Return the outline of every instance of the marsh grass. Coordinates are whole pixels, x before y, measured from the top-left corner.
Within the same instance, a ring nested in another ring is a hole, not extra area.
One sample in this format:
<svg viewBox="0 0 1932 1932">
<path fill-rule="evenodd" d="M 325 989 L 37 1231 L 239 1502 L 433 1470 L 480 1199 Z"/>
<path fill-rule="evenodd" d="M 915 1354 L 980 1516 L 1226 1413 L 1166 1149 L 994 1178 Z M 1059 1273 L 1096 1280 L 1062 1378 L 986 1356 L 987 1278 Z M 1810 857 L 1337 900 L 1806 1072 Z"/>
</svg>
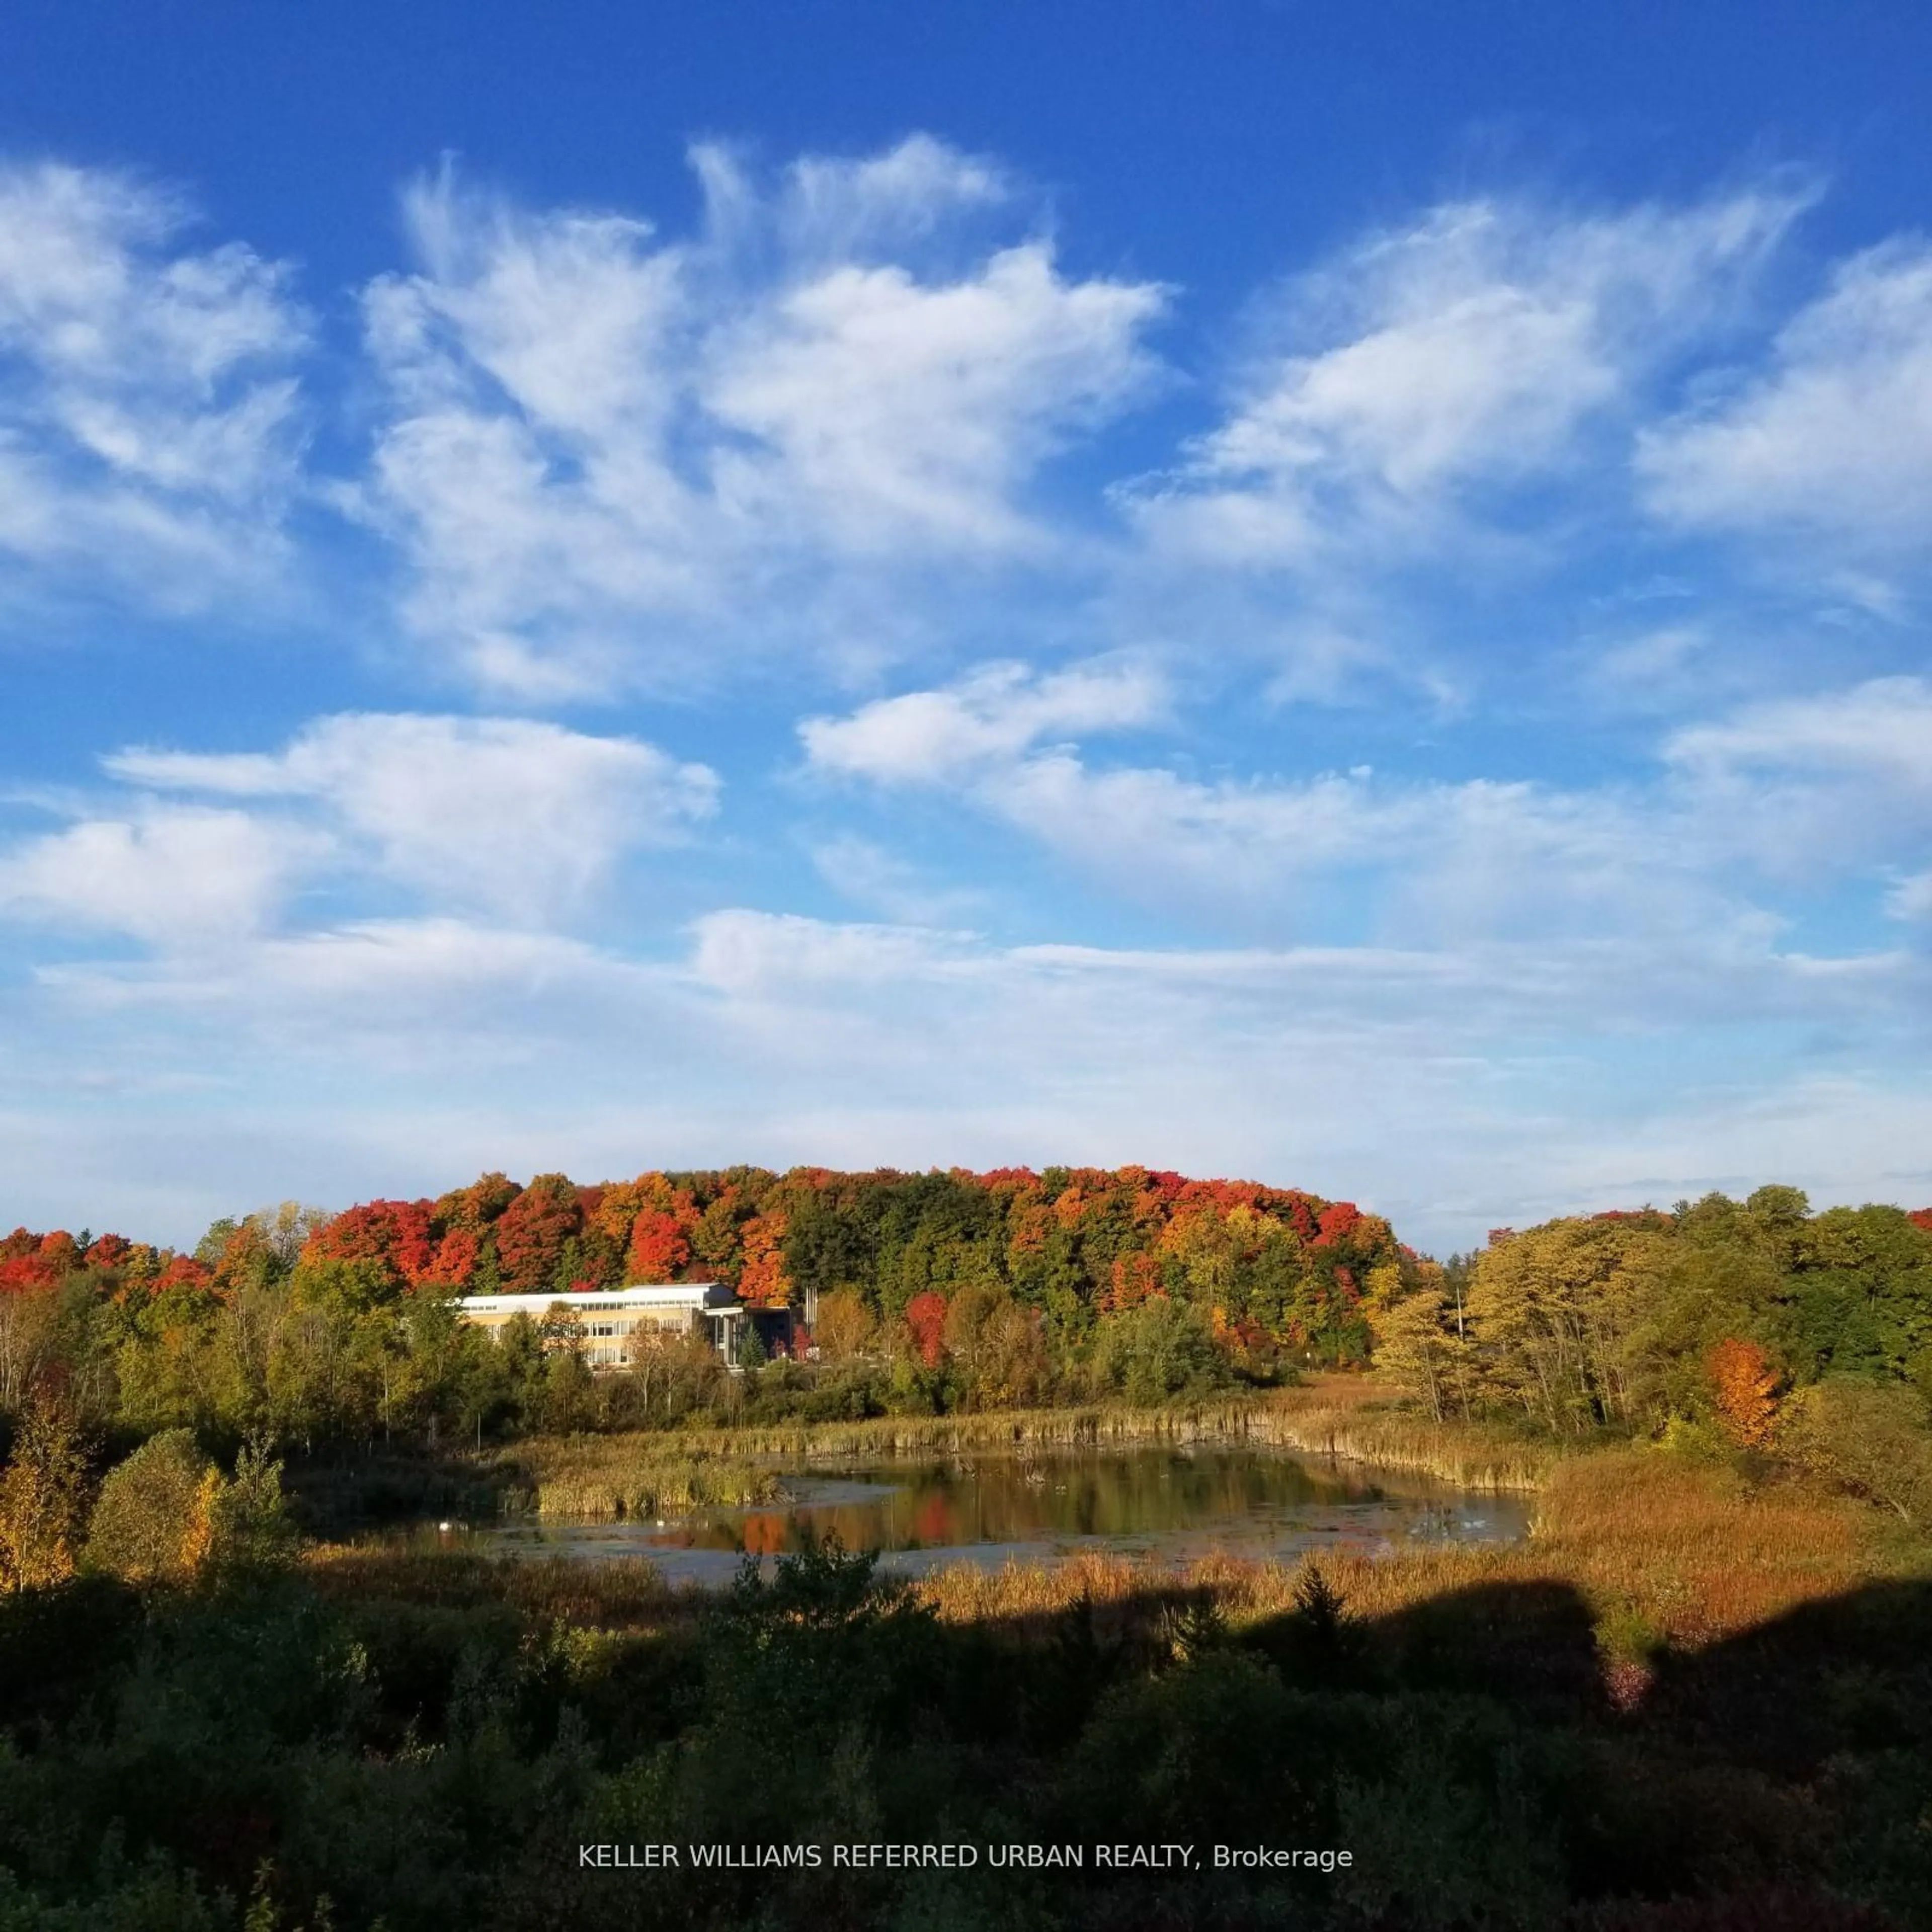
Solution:
<svg viewBox="0 0 1932 1932">
<path fill-rule="evenodd" d="M 572 1626 L 653 1633 L 695 1623 L 709 1599 L 698 1587 L 668 1582 L 656 1565 L 643 1558 L 616 1558 L 590 1562 L 556 1556 L 511 1560 L 473 1553 L 460 1546 L 421 1542 L 404 1547 L 386 1540 L 313 1545 L 307 1553 L 306 1570 L 324 1594 L 362 1603 L 386 1599 L 458 1612 L 506 1604 L 532 1627 Z"/>
<path fill-rule="evenodd" d="M 1538 1498 L 1530 1540 L 1516 1559 L 1579 1583 L 1600 1617 L 1634 1611 L 1675 1646 L 1692 1649 L 1765 1622 L 1804 1603 L 1838 1594 L 1874 1577 L 1924 1570 L 1928 1549 L 1900 1538 L 1872 1510 L 1825 1496 L 1791 1479 L 1754 1480 L 1741 1468 L 1687 1459 L 1664 1450 L 1640 1448 L 1574 1457 L 1562 1465 Z"/>
<path fill-rule="evenodd" d="M 1489 1491 L 1530 1491 L 1540 1489 L 1564 1456 L 1555 1446 L 1491 1424 L 1436 1422 L 1396 1404 L 1384 1390 L 1368 1378 L 1335 1376 L 1304 1387 L 1274 1392 L 1248 1411 L 1244 1435 L 1249 1439 L 1435 1478 L 1466 1489 Z"/>
<path fill-rule="evenodd" d="M 502 1513 L 587 1520 L 657 1520 L 707 1509 L 752 1508 L 781 1499 L 783 1488 L 776 1471 L 763 1465 L 735 1438 L 700 1440 L 639 1435 L 535 1438 L 489 1459 L 484 1474 L 500 1490 Z"/>
<path fill-rule="evenodd" d="M 1009 1642 L 1051 1643 L 1068 1616 L 1086 1610 L 1101 1640 L 1160 1651 L 1174 1619 L 1203 1607 L 1235 1639 L 1294 1616 L 1316 1568 L 1357 1623 L 1373 1626 L 1485 1588 L 1529 1602 L 1541 1593 L 1576 1601 L 1594 1634 L 1607 1680 L 1664 1648 L 1689 1654 L 1768 1622 L 1801 1606 L 1847 1594 L 1878 1577 L 1932 1574 L 1932 1545 L 1898 1535 L 1876 1513 L 1785 1483 L 1754 1484 L 1744 1473 L 1654 1449 L 1573 1456 L 1552 1471 L 1538 1499 L 1532 1536 L 1521 1545 L 1433 1545 L 1379 1555 L 1334 1549 L 1282 1563 L 1212 1555 L 1180 1568 L 1090 1552 L 1055 1566 L 1013 1562 L 994 1570 L 965 1563 L 931 1572 L 911 1587 L 944 1624 L 1005 1630 Z M 562 1624 L 658 1635 L 688 1634 L 704 1616 L 709 1594 L 693 1585 L 669 1583 L 646 1559 L 503 1558 L 471 1553 L 458 1539 L 312 1546 L 307 1564 L 324 1592 L 360 1600 L 388 1598 L 460 1611 L 500 1603 L 535 1626 Z"/>
<path fill-rule="evenodd" d="M 1246 1435 L 1256 1406 L 1252 1400 L 1230 1400 L 1152 1408 L 1108 1405 L 928 1415 L 886 1416 L 852 1421 L 740 1426 L 717 1432 L 692 1432 L 658 1438 L 682 1444 L 726 1442 L 736 1456 L 820 1461 L 884 1460 L 896 1455 L 991 1450 L 1083 1447 L 1142 1442 L 1239 1440 Z"/>
<path fill-rule="evenodd" d="M 1468 1489 L 1534 1492 L 1532 1534 L 1523 1544 L 1432 1545 L 1377 1554 L 1334 1550 L 1292 1563 L 1211 1556 L 1180 1570 L 1094 1553 L 1058 1565 L 952 1566 L 922 1579 L 918 1592 L 946 1622 L 1038 1625 L 1086 1603 L 1102 1621 L 1168 1614 L 1183 1599 L 1208 1603 L 1234 1631 L 1291 1615 L 1313 1562 L 1359 1618 L 1378 1622 L 1450 1594 L 1488 1586 L 1530 1586 L 1574 1592 L 1589 1617 L 1606 1661 L 1637 1660 L 1657 1649 L 1695 1650 L 1879 1576 L 1932 1573 L 1932 1547 L 1868 1510 L 1736 1460 L 1646 1446 L 1557 1450 L 1498 1428 L 1436 1424 L 1394 1405 L 1370 1378 L 1339 1376 L 1252 1397 L 1159 1409 L 1103 1406 L 662 1434 L 535 1439 L 495 1459 L 538 1514 L 604 1519 L 769 1503 L 782 1495 L 779 1466 L 1148 1443 L 1250 1442 L 1424 1474 Z M 581 1606 L 592 1622 L 665 1616 L 681 1599 L 641 1563 L 519 1563 L 516 1591 Z M 446 1564 L 484 1562 L 425 1554 L 422 1586 Z M 356 1558 L 327 1558 L 348 1576 Z"/>
<path fill-rule="evenodd" d="M 752 1508 L 783 1498 L 782 1466 L 889 1461 L 896 1456 L 1027 1450 L 1156 1442 L 1234 1441 L 1248 1437 L 1251 1406 L 1222 1403 L 1199 1408 L 1145 1410 L 1118 1407 L 872 1419 L 856 1422 L 532 1438 L 478 1460 L 478 1480 L 500 1492 L 503 1512 L 588 1520 L 665 1518 L 708 1508 Z"/>
<path fill-rule="evenodd" d="M 1546 1471 L 1528 1539 L 1516 1546 L 1430 1544 L 1378 1552 L 1330 1548 L 1285 1562 L 1213 1554 L 1182 1568 L 1089 1552 L 1060 1564 L 953 1565 L 904 1585 L 910 1606 L 930 1612 L 950 1654 L 1034 1688 L 1043 1713 L 1091 1692 L 1093 1680 L 1151 1685 L 1176 1666 L 1202 1662 L 1214 1683 L 1221 1648 L 1286 1671 L 1293 1681 L 1374 1697 L 1436 1688 L 1492 1700 L 1535 1724 L 1660 1726 L 1751 1736 L 1768 1666 L 1738 1666 L 1736 1642 L 1786 1625 L 1777 1669 L 1829 1683 L 1862 1639 L 1789 1613 L 1858 1604 L 1880 1580 L 1932 1578 L 1932 1543 L 1904 1536 L 1882 1514 L 1785 1479 L 1762 1480 L 1753 1465 L 1648 1448 L 1573 1454 Z M 459 1632 L 492 1633 L 504 1657 L 554 1660 L 577 1695 L 608 1712 L 641 1695 L 650 1710 L 700 1667 L 732 1600 L 692 1583 L 670 1584 L 647 1559 L 482 1556 L 458 1535 L 426 1541 L 313 1546 L 306 1566 L 317 1587 L 410 1656 Z M 1317 1601 L 1333 1611 L 1325 1643 L 1308 1610 Z M 630 1713 L 622 1720 L 649 1732 L 658 1718 Z"/>
<path fill-rule="evenodd" d="M 589 1520 L 669 1516 L 706 1508 L 752 1507 L 779 1499 L 783 1487 L 776 1466 L 882 1462 L 895 1458 L 1160 1444 L 1251 1443 L 1369 1463 L 1478 1490 L 1528 1490 L 1540 1486 L 1558 1459 L 1550 1448 L 1490 1426 L 1438 1425 L 1398 1408 L 1367 1378 L 1335 1376 L 1304 1387 L 1155 1408 L 1111 1405 L 689 1430 L 533 1438 L 478 1460 L 478 1480 L 501 1493 L 506 1512 Z"/>
<path fill-rule="evenodd" d="M 1153 1590 L 1210 1598 L 1234 1631 L 1291 1614 L 1312 1567 L 1343 1596 L 1351 1616 L 1378 1621 L 1478 1586 L 1543 1586 L 1574 1592 L 1587 1610 L 1606 1656 L 1658 1644 L 1690 1652 L 1746 1630 L 1804 1604 L 1841 1595 L 1876 1577 L 1932 1573 L 1932 1546 L 1900 1537 L 1876 1514 L 1784 1482 L 1756 1484 L 1739 1471 L 1643 1448 L 1568 1456 L 1546 1472 L 1528 1540 L 1519 1545 L 1466 1544 L 1400 1550 L 1387 1555 L 1328 1550 L 1287 1564 L 1210 1556 L 1179 1570 L 1091 1555 L 1054 1568 L 1013 1564 L 994 1571 L 962 1565 L 935 1572 L 921 1583 L 922 1593 L 945 1621 L 962 1622 L 1049 1618 L 1089 1600 L 1101 1617 L 1126 1616 Z"/>
</svg>

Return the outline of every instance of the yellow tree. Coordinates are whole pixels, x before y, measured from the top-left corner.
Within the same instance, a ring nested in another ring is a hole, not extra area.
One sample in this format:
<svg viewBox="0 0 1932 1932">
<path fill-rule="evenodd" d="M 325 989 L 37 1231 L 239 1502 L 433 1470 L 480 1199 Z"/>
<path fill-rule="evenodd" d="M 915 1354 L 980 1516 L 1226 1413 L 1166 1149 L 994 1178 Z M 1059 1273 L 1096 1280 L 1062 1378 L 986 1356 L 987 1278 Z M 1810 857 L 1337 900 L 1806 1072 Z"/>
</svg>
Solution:
<svg viewBox="0 0 1932 1932">
<path fill-rule="evenodd" d="M 981 1324 L 979 1336 L 977 1377 L 980 1401 L 984 1407 L 1029 1407 L 1043 1400 L 1052 1371 L 1040 1311 L 1022 1306 L 1009 1297 L 1000 1297 Z"/>
<path fill-rule="evenodd" d="M 829 1362 L 849 1361 L 862 1354 L 875 1341 L 875 1324 L 861 1296 L 852 1288 L 842 1288 L 820 1295 L 817 1306 L 817 1324 L 813 1334 L 822 1359 Z"/>
<path fill-rule="evenodd" d="M 1474 1260 L 1466 1306 L 1492 1392 L 1560 1432 L 1582 1430 L 1601 1420 L 1629 1421 L 1636 1406 L 1633 1372 L 1660 1276 L 1665 1236 L 1645 1222 L 1604 1216 L 1560 1220 L 1498 1238 Z"/>
<path fill-rule="evenodd" d="M 12 1592 L 59 1583 L 73 1574 L 84 1518 L 87 1477 L 86 1452 L 77 1423 L 68 1405 L 44 1390 L 32 1397 L 23 1414 L 11 1461 L 0 1478 L 0 1589 Z"/>
<path fill-rule="evenodd" d="M 1445 1306 L 1440 1292 L 1426 1287 L 1403 1298 L 1384 1303 L 1374 1314 L 1373 1328 L 1376 1364 L 1413 1397 L 1427 1407 L 1434 1419 L 1441 1422 L 1454 1388 L 1456 1338 L 1445 1320 Z"/>
</svg>

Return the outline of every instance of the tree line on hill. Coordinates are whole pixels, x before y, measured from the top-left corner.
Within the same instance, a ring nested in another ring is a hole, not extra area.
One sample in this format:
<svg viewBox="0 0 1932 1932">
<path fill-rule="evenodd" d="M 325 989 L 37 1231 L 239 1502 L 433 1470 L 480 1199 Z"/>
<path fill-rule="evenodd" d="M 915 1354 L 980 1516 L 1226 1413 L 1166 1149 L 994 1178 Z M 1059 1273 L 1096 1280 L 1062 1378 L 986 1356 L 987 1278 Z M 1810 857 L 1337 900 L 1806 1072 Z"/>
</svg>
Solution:
<svg viewBox="0 0 1932 1932">
<path fill-rule="evenodd" d="M 431 1202 L 372 1201 L 332 1216 L 292 1205 L 214 1224 L 192 1252 L 172 1252 L 124 1238 L 18 1231 L 0 1241 L 0 1416 L 18 1412 L 32 1386 L 52 1378 L 89 1418 L 137 1436 L 181 1426 L 231 1445 L 258 1436 L 304 1448 L 400 1438 L 477 1438 L 542 1430 L 647 1426 L 760 1411 L 829 1416 L 1119 1396 L 1156 1401 L 1306 1364 L 1360 1364 L 1370 1358 L 1375 1310 L 1413 1285 L 1428 1265 L 1399 1246 L 1384 1220 L 1302 1192 L 1130 1169 L 852 1174 L 736 1168 L 584 1188 L 554 1174 L 520 1186 L 496 1174 Z M 741 1382 L 697 1343 L 643 1342 L 634 1375 L 593 1378 L 583 1362 L 572 1299 L 628 1281 L 720 1280 L 756 1308 L 812 1307 L 814 1331 L 794 1333 L 795 1360 Z M 554 1294 L 560 1317 L 517 1324 L 496 1343 L 458 1318 L 455 1297 L 487 1292 Z"/>
<path fill-rule="evenodd" d="M 1558 1439 L 1702 1430 L 1744 1449 L 1781 1449 L 1916 1516 L 1932 1504 L 1904 1443 L 1922 1439 L 1932 1382 L 1932 1213 L 1875 1206 L 1813 1212 L 1792 1188 L 1495 1231 L 1482 1251 L 1439 1264 L 1402 1245 L 1382 1217 L 1303 1192 L 1130 1168 L 861 1174 L 735 1168 L 583 1187 L 556 1174 L 520 1185 L 496 1174 L 430 1202 L 371 1201 L 333 1216 L 292 1205 L 215 1224 L 190 1253 L 104 1236 L 18 1231 L 0 1240 L 0 1419 L 20 1413 L 34 1388 L 49 1385 L 93 1427 L 131 1440 L 182 1427 L 227 1453 L 250 1439 L 308 1450 L 719 1420 L 812 1419 L 1113 1398 L 1156 1402 L 1318 1367 L 1378 1366 L 1436 1420 L 1480 1420 Z M 643 1343 L 631 1376 L 592 1376 L 568 1310 L 573 1297 L 634 1280 L 723 1281 L 754 1306 L 813 1309 L 791 1360 L 736 1378 L 697 1342 Z M 458 1318 L 454 1297 L 490 1292 L 555 1294 L 563 1312 L 490 1340 Z"/>
</svg>

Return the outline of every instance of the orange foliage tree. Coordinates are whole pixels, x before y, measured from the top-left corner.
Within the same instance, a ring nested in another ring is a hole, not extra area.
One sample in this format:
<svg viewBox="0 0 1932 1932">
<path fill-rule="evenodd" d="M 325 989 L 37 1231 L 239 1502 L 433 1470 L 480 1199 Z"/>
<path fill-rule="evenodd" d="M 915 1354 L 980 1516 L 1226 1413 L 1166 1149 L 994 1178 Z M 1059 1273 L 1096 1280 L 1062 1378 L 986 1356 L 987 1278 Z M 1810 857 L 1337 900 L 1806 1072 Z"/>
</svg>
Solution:
<svg viewBox="0 0 1932 1932">
<path fill-rule="evenodd" d="M 1732 1439 L 1744 1447 L 1760 1446 L 1768 1439 L 1777 1406 L 1774 1394 L 1777 1379 L 1763 1348 L 1752 1341 L 1730 1336 L 1716 1344 L 1708 1357 L 1706 1365 L 1719 1421 Z"/>
<path fill-rule="evenodd" d="M 409 1202 L 378 1198 L 340 1213 L 311 1236 L 304 1250 L 308 1259 L 371 1262 L 380 1270 L 385 1286 L 393 1292 L 429 1277 L 438 1251 L 432 1236 L 431 1204 L 426 1200 Z"/>
<path fill-rule="evenodd" d="M 752 1217 L 744 1224 L 741 1235 L 744 1258 L 737 1285 L 740 1298 L 754 1306 L 783 1307 L 790 1302 L 793 1283 L 785 1267 L 782 1244 L 788 1227 L 788 1219 L 782 1209 Z"/>
</svg>

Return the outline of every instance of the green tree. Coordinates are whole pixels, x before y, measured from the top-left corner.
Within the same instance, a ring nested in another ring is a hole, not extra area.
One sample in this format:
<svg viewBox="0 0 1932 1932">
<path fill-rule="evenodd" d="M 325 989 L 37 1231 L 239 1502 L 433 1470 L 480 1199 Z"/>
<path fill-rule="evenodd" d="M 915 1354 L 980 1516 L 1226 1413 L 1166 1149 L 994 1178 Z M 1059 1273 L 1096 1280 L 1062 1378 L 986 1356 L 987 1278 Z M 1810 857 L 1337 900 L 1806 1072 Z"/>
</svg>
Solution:
<svg viewBox="0 0 1932 1932">
<path fill-rule="evenodd" d="M 748 1317 L 742 1320 L 739 1346 L 739 1366 L 748 1372 L 763 1369 L 771 1358 L 755 1322 Z"/>
<path fill-rule="evenodd" d="M 1784 1404 L 1778 1418 L 1775 1446 L 1794 1463 L 1835 1486 L 1892 1510 L 1908 1523 L 1932 1521 L 1932 1437 L 1926 1402 L 1909 1386 L 1839 1375 L 1794 1393 Z"/>
<path fill-rule="evenodd" d="M 1581 1432 L 1605 1422 L 1630 1423 L 1641 1411 L 1644 1336 L 1656 1325 L 1656 1288 L 1668 1237 L 1646 1224 L 1596 1217 L 1563 1220 L 1492 1241 L 1472 1266 L 1465 1309 L 1467 1326 L 1475 1336 L 1488 1390 L 1556 1433 Z M 1704 1336 L 1697 1336 L 1691 1375 L 1700 1378 Z"/>
<path fill-rule="evenodd" d="M 116 1574 L 130 1581 L 182 1580 L 191 1575 L 206 1558 L 211 1539 L 210 1506 L 218 1475 L 212 1461 L 200 1449 L 191 1432 L 178 1428 L 154 1435 L 107 1474 L 91 1514 L 84 1561 L 87 1568 Z"/>
<path fill-rule="evenodd" d="M 1149 1406 L 1178 1398 L 1198 1398 L 1231 1380 L 1228 1364 L 1199 1311 L 1159 1294 L 1101 1325 L 1096 1346 L 1094 1370 L 1102 1386 L 1117 1390 L 1131 1403 Z"/>
<path fill-rule="evenodd" d="M 233 1475 L 208 1489 L 208 1561 L 219 1569 L 254 1569 L 274 1564 L 289 1553 L 296 1538 L 288 1514 L 283 1488 L 283 1462 L 271 1456 L 266 1442 L 259 1440 L 244 1444 L 237 1457 Z"/>
</svg>

